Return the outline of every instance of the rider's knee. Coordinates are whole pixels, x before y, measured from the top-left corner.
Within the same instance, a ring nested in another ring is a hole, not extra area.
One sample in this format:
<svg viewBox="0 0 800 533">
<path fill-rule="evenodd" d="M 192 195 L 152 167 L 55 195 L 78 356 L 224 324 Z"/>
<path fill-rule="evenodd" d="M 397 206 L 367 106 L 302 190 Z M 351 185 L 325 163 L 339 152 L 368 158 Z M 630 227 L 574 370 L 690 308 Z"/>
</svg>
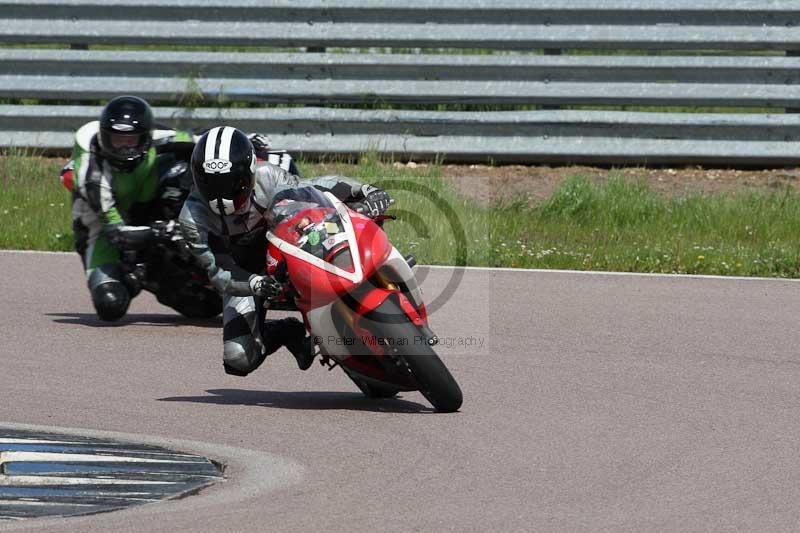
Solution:
<svg viewBox="0 0 800 533">
<path fill-rule="evenodd" d="M 100 319 L 107 321 L 115 321 L 125 315 L 129 306 L 131 298 L 128 290 L 120 281 L 109 281 L 93 288 L 91 292 L 93 304 Z"/>
<path fill-rule="evenodd" d="M 239 338 L 225 341 L 223 351 L 223 362 L 226 370 L 233 370 L 233 372 L 229 371 L 229 373 L 237 375 L 246 375 L 253 371 L 258 364 L 260 364 L 258 350 L 252 338 L 240 337 Z"/>
</svg>

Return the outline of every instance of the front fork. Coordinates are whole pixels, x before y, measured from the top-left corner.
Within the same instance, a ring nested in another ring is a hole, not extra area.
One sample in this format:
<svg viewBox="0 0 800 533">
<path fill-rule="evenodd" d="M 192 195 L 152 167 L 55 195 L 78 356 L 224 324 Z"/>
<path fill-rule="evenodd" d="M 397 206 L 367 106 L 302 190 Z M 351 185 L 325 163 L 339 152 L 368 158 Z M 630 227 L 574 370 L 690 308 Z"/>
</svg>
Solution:
<svg viewBox="0 0 800 533">
<path fill-rule="evenodd" d="M 410 322 L 416 326 L 427 343 L 431 346 L 438 344 L 438 338 L 428 324 L 426 311 L 423 304 L 416 308 L 409 295 L 401 290 L 398 286 L 378 271 L 371 280 L 373 287 L 364 295 L 357 299 L 357 308 L 353 310 L 341 301 L 337 302 L 340 310 L 346 312 L 345 317 L 349 325 L 356 335 L 367 336 L 371 333 L 360 326 L 362 318 L 379 307 L 386 299 L 393 296 L 397 297 L 401 309 Z M 384 351 L 379 344 L 371 348 L 379 355 L 383 355 Z"/>
<path fill-rule="evenodd" d="M 317 315 L 312 311 L 310 316 L 303 315 L 308 328 L 310 321 L 315 323 L 320 322 L 319 334 L 326 335 L 336 330 L 338 335 L 342 333 L 339 326 L 335 326 L 336 320 L 340 320 L 347 331 L 358 339 L 372 337 L 372 333 L 360 327 L 360 323 L 365 315 L 377 308 L 389 297 L 395 296 L 408 320 L 417 327 L 421 335 L 430 346 L 437 344 L 438 338 L 428 324 L 427 315 L 422 299 L 421 291 L 411 269 L 415 262 L 414 257 L 404 258 L 395 249 L 383 267 L 359 287 L 332 303 L 330 309 Z M 333 353 L 327 353 L 326 345 L 322 344 L 319 348 L 322 364 L 331 368 L 335 367 L 339 358 Z M 367 347 L 368 353 L 380 357 L 387 354 L 381 345 L 374 344 Z M 333 319 L 333 323 L 328 323 L 326 317 L 339 317 Z"/>
</svg>

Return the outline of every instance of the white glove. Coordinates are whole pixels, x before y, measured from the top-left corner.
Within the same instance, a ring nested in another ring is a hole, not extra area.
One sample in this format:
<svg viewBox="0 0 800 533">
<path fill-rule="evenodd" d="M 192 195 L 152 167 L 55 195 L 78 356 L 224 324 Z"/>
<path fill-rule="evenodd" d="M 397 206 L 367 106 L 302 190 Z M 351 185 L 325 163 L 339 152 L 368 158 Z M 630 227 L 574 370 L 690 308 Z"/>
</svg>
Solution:
<svg viewBox="0 0 800 533">
<path fill-rule="evenodd" d="M 361 191 L 364 197 L 361 202 L 365 207 L 368 215 L 374 217 L 378 216 L 387 210 L 394 202 L 394 201 L 387 192 L 371 185 L 363 185 Z"/>
<path fill-rule="evenodd" d="M 248 137 L 256 151 L 269 149 L 271 143 L 268 137 L 259 133 L 252 133 L 248 135 Z"/>
<path fill-rule="evenodd" d="M 249 280 L 249 284 L 252 295 L 267 299 L 274 297 L 280 294 L 281 290 L 281 284 L 271 276 L 264 276 L 252 275 Z"/>
</svg>

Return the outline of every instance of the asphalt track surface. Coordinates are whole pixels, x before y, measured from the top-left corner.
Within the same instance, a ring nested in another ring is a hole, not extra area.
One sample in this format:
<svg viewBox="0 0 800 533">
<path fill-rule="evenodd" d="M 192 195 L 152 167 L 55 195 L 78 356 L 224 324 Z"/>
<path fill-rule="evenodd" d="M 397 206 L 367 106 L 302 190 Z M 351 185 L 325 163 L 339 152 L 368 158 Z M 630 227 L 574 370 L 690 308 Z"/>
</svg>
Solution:
<svg viewBox="0 0 800 533">
<path fill-rule="evenodd" d="M 88 517 L 20 522 L 2 528 L 60 531 L 166 531 L 565 530 L 795 530 L 800 520 L 800 286 L 797 282 L 673 277 L 467 270 L 459 290 L 431 319 L 441 337 L 484 340 L 483 346 L 447 345 L 438 350 L 464 389 L 465 402 L 460 413 L 435 415 L 417 392 L 396 400 L 365 400 L 340 371 L 298 371 L 288 352 L 278 352 L 249 378 L 228 377 L 222 372 L 219 323 L 185 321 L 147 296 L 138 297 L 121 327 L 105 327 L 94 319 L 76 255 L 0 253 L 0 384 L 0 423 L 33 424 L 50 428 L 80 428 L 204 455 L 227 463 L 227 480 L 189 498 Z M 424 286 L 431 299 L 452 275 L 446 269 L 428 270 Z"/>
</svg>

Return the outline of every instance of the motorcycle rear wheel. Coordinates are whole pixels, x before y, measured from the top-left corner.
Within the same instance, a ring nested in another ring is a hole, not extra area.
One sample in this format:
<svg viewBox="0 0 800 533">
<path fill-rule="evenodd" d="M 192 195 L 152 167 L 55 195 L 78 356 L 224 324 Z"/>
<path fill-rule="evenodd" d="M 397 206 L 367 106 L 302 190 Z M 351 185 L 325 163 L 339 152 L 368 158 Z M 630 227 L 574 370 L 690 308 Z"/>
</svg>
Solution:
<svg viewBox="0 0 800 533">
<path fill-rule="evenodd" d="M 384 339 L 386 343 L 384 347 L 387 354 L 395 357 L 405 363 L 420 387 L 420 391 L 438 412 L 456 412 L 463 404 L 463 394 L 457 382 L 433 349 L 424 339 L 420 331 L 405 315 L 394 298 L 390 297 L 372 312 L 365 316 L 361 324 L 379 339 Z"/>
</svg>

